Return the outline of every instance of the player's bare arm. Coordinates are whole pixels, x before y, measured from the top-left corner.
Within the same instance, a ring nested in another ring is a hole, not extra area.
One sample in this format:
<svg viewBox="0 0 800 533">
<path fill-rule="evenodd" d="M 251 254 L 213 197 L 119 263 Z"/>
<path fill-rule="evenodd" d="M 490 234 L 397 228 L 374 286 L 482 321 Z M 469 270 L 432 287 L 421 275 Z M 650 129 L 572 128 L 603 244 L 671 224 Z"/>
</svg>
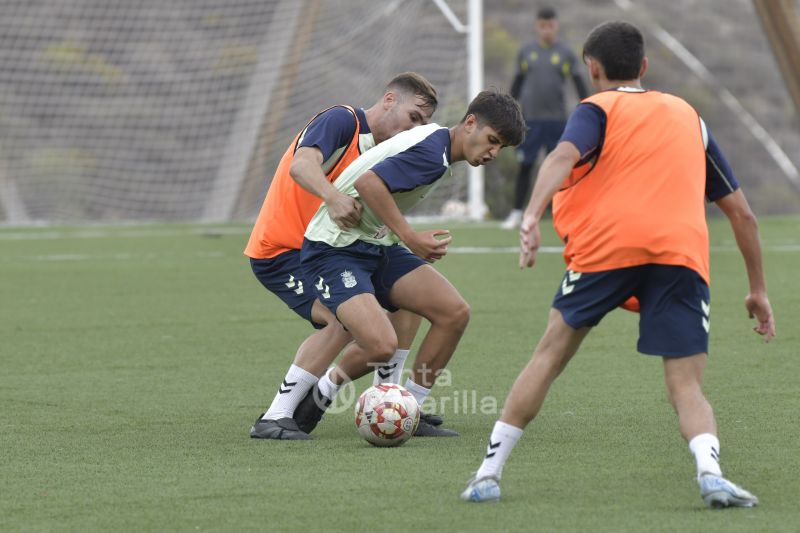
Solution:
<svg viewBox="0 0 800 533">
<path fill-rule="evenodd" d="M 357 226 L 360 220 L 361 212 L 361 205 L 353 198 L 338 191 L 329 181 L 322 169 L 323 155 L 317 147 L 300 147 L 295 154 L 290 170 L 290 175 L 301 187 L 322 199 L 327 206 L 329 216 L 340 228 L 345 229 Z"/>
<path fill-rule="evenodd" d="M 740 189 L 719 199 L 716 203 L 729 220 L 739 249 L 744 259 L 749 283 L 749 293 L 744 301 L 750 318 L 756 318 L 758 324 L 753 330 L 765 337 L 767 343 L 775 334 L 775 324 L 773 312 L 768 298 L 757 220 L 741 190 Z"/>
<path fill-rule="evenodd" d="M 440 229 L 417 232 L 413 229 L 398 208 L 387 187 L 377 174 L 371 171 L 367 171 L 357 179 L 354 185 L 361 198 L 369 207 L 408 247 L 415 254 L 424 260 L 432 262 L 442 258 L 447 252 L 447 245 L 451 242 L 452 238 L 447 230 Z"/>
<path fill-rule="evenodd" d="M 520 229 L 520 249 L 519 268 L 532 267 L 535 263 L 537 251 L 541 240 L 540 235 L 539 222 L 547 206 L 563 183 L 569 176 L 573 168 L 580 158 L 580 151 L 570 142 L 561 142 L 556 147 L 544 160 L 538 175 L 531 198 L 524 214 Z"/>
</svg>

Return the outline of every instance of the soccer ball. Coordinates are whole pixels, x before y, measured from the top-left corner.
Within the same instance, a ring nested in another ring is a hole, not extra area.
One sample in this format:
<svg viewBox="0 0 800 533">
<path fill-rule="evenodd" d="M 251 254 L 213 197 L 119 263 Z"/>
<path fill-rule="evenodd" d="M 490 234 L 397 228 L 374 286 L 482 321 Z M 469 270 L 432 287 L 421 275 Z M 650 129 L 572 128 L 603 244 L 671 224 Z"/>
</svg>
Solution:
<svg viewBox="0 0 800 533">
<path fill-rule="evenodd" d="M 402 444 L 412 436 L 418 425 L 420 413 L 419 405 L 411 393 L 399 384 L 384 383 L 369 388 L 361 394 L 355 408 L 355 423 L 359 434 L 370 444 L 383 447 L 398 446 Z"/>
</svg>

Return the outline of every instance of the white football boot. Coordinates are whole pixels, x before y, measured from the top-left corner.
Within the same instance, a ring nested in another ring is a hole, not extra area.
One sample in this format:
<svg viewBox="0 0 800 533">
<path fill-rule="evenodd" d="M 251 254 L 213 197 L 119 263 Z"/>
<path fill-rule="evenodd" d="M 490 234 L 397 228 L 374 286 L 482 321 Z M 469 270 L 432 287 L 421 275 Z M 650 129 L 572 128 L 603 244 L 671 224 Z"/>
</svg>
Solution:
<svg viewBox="0 0 800 533">
<path fill-rule="evenodd" d="M 758 498 L 746 490 L 722 477 L 713 474 L 705 473 L 698 478 L 701 496 L 707 505 L 712 508 L 737 507 L 755 507 L 758 503 Z"/>
<path fill-rule="evenodd" d="M 474 477 L 469 481 L 467 487 L 461 494 L 460 498 L 465 501 L 474 502 L 498 502 L 500 499 L 500 491 L 499 480 L 494 477 L 488 476 L 477 479 Z"/>
</svg>

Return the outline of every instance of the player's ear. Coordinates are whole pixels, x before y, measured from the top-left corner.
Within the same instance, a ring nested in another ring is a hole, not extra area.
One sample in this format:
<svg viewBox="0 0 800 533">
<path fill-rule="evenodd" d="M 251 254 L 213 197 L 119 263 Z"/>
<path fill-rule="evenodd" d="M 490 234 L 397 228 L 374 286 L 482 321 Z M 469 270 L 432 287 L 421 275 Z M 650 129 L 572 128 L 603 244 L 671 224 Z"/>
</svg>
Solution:
<svg viewBox="0 0 800 533">
<path fill-rule="evenodd" d="M 387 91 L 383 97 L 383 105 L 384 109 L 388 110 L 393 106 L 397 99 L 397 97 L 395 93 L 391 91 Z"/>
<path fill-rule="evenodd" d="M 467 133 L 471 133 L 477 126 L 477 117 L 473 114 L 468 114 L 464 120 L 464 128 Z"/>
<path fill-rule="evenodd" d="M 602 67 L 598 61 L 590 57 L 586 57 L 586 62 L 591 79 L 596 81 L 601 79 Z"/>
</svg>

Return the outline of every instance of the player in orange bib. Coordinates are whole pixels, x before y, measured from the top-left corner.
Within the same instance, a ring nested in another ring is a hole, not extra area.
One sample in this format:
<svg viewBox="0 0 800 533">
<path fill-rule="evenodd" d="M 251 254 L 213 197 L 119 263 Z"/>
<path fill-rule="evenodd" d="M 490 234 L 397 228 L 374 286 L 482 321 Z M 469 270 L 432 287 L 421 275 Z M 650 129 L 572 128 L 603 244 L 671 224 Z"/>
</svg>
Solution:
<svg viewBox="0 0 800 533">
<path fill-rule="evenodd" d="M 399 75 L 390 81 L 382 98 L 367 110 L 346 106 L 334 106 L 317 114 L 295 138 L 283 156 L 277 168 L 244 252 L 250 259 L 252 270 L 264 287 L 285 302 L 287 306 L 318 330 L 307 338 L 300 347 L 269 408 L 257 419 L 250 432 L 252 438 L 303 440 L 312 438 L 299 427 L 295 418 L 295 410 L 334 359 L 352 339 L 329 310 L 317 301 L 312 284 L 304 278 L 299 262 L 303 235 L 309 222 L 324 199 L 331 219 L 342 228 L 355 227 L 360 221 L 361 205 L 352 198 L 337 191 L 331 183 L 363 152 L 400 132 L 428 122 L 438 103 L 436 90 L 424 77 L 410 71 Z M 397 382 L 421 318 L 406 311 L 399 311 L 389 316 L 398 334 L 399 348 L 387 365 L 376 369 L 376 380 Z M 432 423 L 442 421 L 430 417 Z M 347 350 L 359 350 L 354 346 Z"/>
<path fill-rule="evenodd" d="M 710 507 L 755 506 L 758 498 L 722 477 L 715 417 L 702 389 L 710 323 L 709 256 L 704 197 L 717 204 L 729 219 L 748 273 L 749 289 L 745 302 L 748 313 L 758 321 L 755 331 L 769 340 L 776 332 L 767 292 L 756 220 L 722 153 L 697 112 L 681 98 L 641 88 L 641 79 L 647 68 L 643 37 L 637 28 L 625 22 L 609 22 L 594 28 L 584 44 L 584 59 L 598 93 L 582 101 L 570 118 L 558 146 L 544 161 L 521 225 L 520 268 L 533 266 L 540 241 L 539 220 L 552 199 L 554 226 L 563 240 L 567 270 L 554 299 L 546 331 L 508 395 L 499 421 L 494 425 L 485 459 L 461 497 L 469 501 L 497 501 L 500 497 L 499 481 L 505 461 L 528 423 L 538 414 L 551 384 L 569 362 L 590 330 L 609 312 L 626 302 L 639 304 L 640 318 L 639 352 L 662 357 L 668 397 L 678 415 L 680 430 L 695 458 L 701 497 Z"/>
</svg>

